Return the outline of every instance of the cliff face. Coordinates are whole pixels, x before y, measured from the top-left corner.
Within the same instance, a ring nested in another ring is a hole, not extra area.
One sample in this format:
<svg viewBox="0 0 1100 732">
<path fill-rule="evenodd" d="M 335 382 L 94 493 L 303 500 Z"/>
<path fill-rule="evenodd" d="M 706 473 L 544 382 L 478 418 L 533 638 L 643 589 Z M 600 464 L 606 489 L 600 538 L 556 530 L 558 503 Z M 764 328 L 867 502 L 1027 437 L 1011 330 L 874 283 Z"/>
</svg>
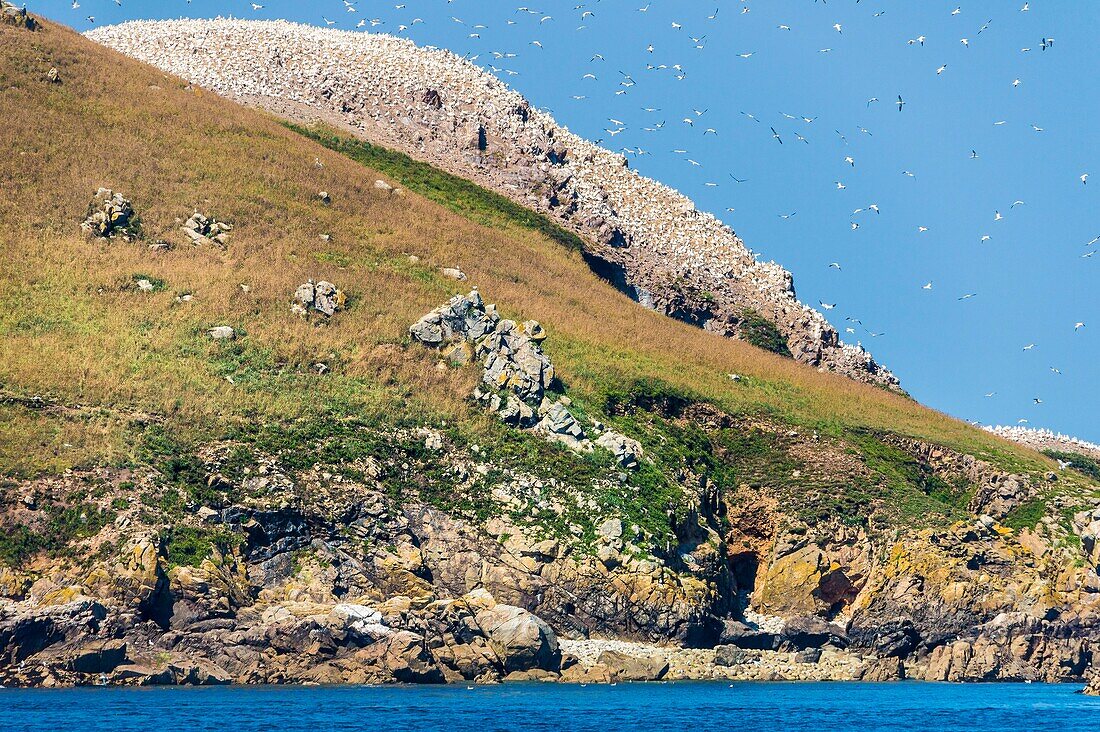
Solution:
<svg viewBox="0 0 1100 732">
<path fill-rule="evenodd" d="M 1065 527 L 1050 518 L 1016 531 L 984 512 L 1004 497 L 981 504 L 979 483 L 969 484 L 974 515 L 924 528 L 902 528 L 883 502 L 854 523 L 838 508 L 828 517 L 773 476 L 727 486 L 713 467 L 683 465 L 667 535 L 658 536 L 623 511 L 592 501 L 615 471 L 585 487 L 507 464 L 435 431 L 394 434 L 388 457 L 373 457 L 356 464 L 294 467 L 293 452 L 242 459 L 242 444 L 211 443 L 195 458 L 192 495 L 205 497 L 181 512 L 156 497 L 164 470 L 99 470 L 19 483 L 6 492 L 0 510 L 6 521 L 32 528 L 48 525 L 61 507 L 82 512 L 89 530 L 77 531 L 54 560 L 0 569 L 0 662 L 4 684 L 371 682 L 560 678 L 572 680 L 655 678 L 671 673 L 690 678 L 825 678 L 1076 681 L 1084 678 L 1100 635 L 1100 583 L 1096 571 L 1096 521 Z M 716 446 L 731 439 L 780 440 L 787 457 L 815 450 L 820 463 L 799 463 L 809 481 L 827 469 L 841 481 L 861 481 L 874 471 L 838 444 L 759 422 L 744 423 L 699 404 L 664 419 Z M 390 484 L 401 474 L 420 477 L 421 491 L 475 495 L 479 476 L 496 475 L 491 492 L 475 505 L 394 497 Z M 927 445 L 907 442 L 911 464 L 946 482 L 959 476 L 949 461 L 929 461 Z M 986 465 L 978 481 L 1021 482 L 1020 501 L 1038 487 Z M 631 641 L 606 658 L 596 638 Z"/>
<path fill-rule="evenodd" d="M 593 268 L 644 306 L 726 336 L 746 337 L 756 317 L 773 323 L 795 360 L 897 390 L 899 381 L 860 347 L 841 344 L 838 333 L 819 312 L 797 300 L 790 273 L 774 263 L 760 263 L 733 231 L 679 193 L 629 169 L 626 159 L 577 137 L 490 74 L 449 52 L 417 47 L 409 41 L 385 35 L 339 32 L 283 22 L 205 21 L 133 22 L 88 32 L 90 38 L 216 92 L 294 119 L 324 120 L 468 178 L 555 218 L 582 236 Z"/>
</svg>

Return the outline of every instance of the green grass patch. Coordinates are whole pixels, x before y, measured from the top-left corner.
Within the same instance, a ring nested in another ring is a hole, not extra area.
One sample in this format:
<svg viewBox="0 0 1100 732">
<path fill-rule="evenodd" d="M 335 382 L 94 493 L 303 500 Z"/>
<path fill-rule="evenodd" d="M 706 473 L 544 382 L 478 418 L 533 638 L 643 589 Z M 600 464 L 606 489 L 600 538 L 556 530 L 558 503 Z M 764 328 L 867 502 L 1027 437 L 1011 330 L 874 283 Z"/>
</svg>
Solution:
<svg viewBox="0 0 1100 732">
<path fill-rule="evenodd" d="M 219 528 L 212 529 L 187 526 L 174 526 L 170 531 L 166 546 L 166 555 L 169 567 L 185 566 L 197 567 L 217 549 L 220 553 L 228 553 L 243 544 L 243 537 L 230 531 Z"/>
<path fill-rule="evenodd" d="M 1044 450 L 1043 454 L 1051 458 L 1067 464 L 1068 467 L 1094 480 L 1100 481 L 1100 461 L 1084 455 L 1076 453 L 1052 450 Z"/>
<path fill-rule="evenodd" d="M 752 309 L 743 310 L 740 326 L 741 336 L 750 344 L 788 358 L 792 357 L 786 341 L 774 323 L 768 320 Z"/>
<path fill-rule="evenodd" d="M 324 127 L 307 127 L 285 122 L 288 128 L 362 164 L 389 176 L 405 187 L 479 224 L 500 227 L 512 225 L 536 231 L 570 249 L 584 251 L 584 243 L 579 237 L 541 215 L 513 202 L 509 199 L 469 181 L 413 159 L 405 154 L 350 137 L 344 136 Z"/>
<path fill-rule="evenodd" d="M 1010 512 L 1002 521 L 1004 525 L 1017 531 L 1026 528 L 1034 528 L 1047 514 L 1048 505 L 1046 498 L 1041 496 L 1032 499 L 1022 504 Z"/>
</svg>

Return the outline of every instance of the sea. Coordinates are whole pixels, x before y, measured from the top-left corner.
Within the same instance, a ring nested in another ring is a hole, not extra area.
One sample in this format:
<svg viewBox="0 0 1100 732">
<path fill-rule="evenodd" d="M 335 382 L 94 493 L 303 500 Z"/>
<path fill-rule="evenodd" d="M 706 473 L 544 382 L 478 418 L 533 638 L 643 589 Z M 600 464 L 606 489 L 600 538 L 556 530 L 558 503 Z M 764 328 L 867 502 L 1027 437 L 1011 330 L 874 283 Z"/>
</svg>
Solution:
<svg viewBox="0 0 1100 732">
<path fill-rule="evenodd" d="M 616 732 L 627 730 L 694 732 L 717 730 L 735 732 L 805 731 L 810 732 L 965 732 L 1085 732 L 1100 730 L 1100 698 L 1082 696 L 1079 685 L 1014 684 L 866 683 L 658 682 L 587 686 L 537 683 L 479 686 L 273 687 L 0 689 L 0 731 L 15 732 L 47 730 L 55 732 L 326 732 L 338 730 L 424 732 L 528 732 L 546 730 Z"/>
</svg>

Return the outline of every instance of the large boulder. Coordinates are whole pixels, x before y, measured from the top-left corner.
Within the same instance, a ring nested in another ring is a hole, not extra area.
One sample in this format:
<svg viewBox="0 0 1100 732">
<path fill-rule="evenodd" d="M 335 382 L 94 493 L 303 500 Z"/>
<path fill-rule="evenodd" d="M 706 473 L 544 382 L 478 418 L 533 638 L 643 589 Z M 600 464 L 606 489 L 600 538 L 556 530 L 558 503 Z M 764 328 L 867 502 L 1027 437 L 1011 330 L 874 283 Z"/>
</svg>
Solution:
<svg viewBox="0 0 1100 732">
<path fill-rule="evenodd" d="M 735 645 L 719 645 L 715 647 L 714 665 L 722 667 L 731 667 L 740 665 L 751 662 L 754 657 L 749 651 Z"/>
<path fill-rule="evenodd" d="M 720 645 L 733 647 L 741 649 L 762 650 L 777 650 L 782 640 L 779 634 L 764 631 L 735 620 L 727 620 L 723 623 L 718 640 Z"/>
<path fill-rule="evenodd" d="M 560 666 L 561 654 L 556 636 L 551 628 L 538 617 L 519 607 L 499 604 L 476 613 L 476 620 L 494 650 L 501 659 L 505 672 L 524 671 L 536 668 L 555 672 Z"/>
<path fill-rule="evenodd" d="M 597 663 L 607 668 L 613 681 L 654 681 L 662 679 L 668 672 L 669 664 L 664 655 L 658 652 L 641 652 L 634 654 L 609 649 L 602 652 L 597 659 Z"/>
<path fill-rule="evenodd" d="M 783 641 L 792 645 L 797 649 L 812 648 L 818 648 L 829 645 L 839 648 L 846 648 L 850 642 L 843 628 L 815 616 L 808 616 L 788 620 L 783 629 L 782 635 Z"/>
<path fill-rule="evenodd" d="M 89 598 L 79 598 L 67 603 L 27 609 L 10 617 L 0 617 L 0 667 L 16 667 L 24 660 L 54 645 L 94 636 L 107 616 L 106 607 Z"/>
<path fill-rule="evenodd" d="M 127 642 L 118 638 L 104 641 L 92 641 L 76 649 L 72 652 L 69 664 L 73 671 L 86 674 L 109 673 L 127 660 Z"/>
</svg>

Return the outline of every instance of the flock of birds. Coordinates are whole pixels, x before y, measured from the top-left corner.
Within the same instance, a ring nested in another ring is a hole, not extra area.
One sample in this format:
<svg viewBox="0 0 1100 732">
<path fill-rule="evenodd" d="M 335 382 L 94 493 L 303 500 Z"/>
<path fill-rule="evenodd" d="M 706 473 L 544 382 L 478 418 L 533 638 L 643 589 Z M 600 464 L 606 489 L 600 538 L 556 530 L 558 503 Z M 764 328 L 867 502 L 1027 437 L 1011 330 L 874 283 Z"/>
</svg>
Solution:
<svg viewBox="0 0 1100 732">
<path fill-rule="evenodd" d="M 607 59 L 616 49 L 592 53 L 571 97 L 578 104 L 607 89 L 608 76 L 614 83 L 614 97 L 646 96 L 648 75 L 663 74 L 678 82 L 687 79 L 691 52 L 711 49 L 712 28 L 734 14 L 746 15 L 756 10 L 751 0 L 726 1 L 712 11 L 691 17 L 690 3 L 656 0 L 632 8 L 621 3 L 590 0 L 547 12 L 533 6 L 520 6 L 504 14 L 489 12 L 479 0 L 414 0 L 388 4 L 365 0 L 325 0 L 316 5 L 335 12 L 319 11 L 314 24 L 404 35 L 423 24 L 453 24 L 446 34 L 464 33 L 471 45 L 482 49 L 483 34 L 497 40 L 501 26 L 516 27 L 512 49 L 474 52 L 466 56 L 501 77 L 518 76 L 516 60 L 522 55 L 539 53 L 546 48 L 542 38 L 561 38 L 549 28 L 573 21 L 577 32 L 586 30 L 598 17 L 632 13 L 648 20 L 659 6 L 664 11 L 664 40 L 645 43 L 645 65 L 621 70 Z M 817 132 L 823 123 L 818 115 L 762 115 L 740 110 L 740 116 L 776 146 L 810 146 L 827 137 L 842 150 L 838 156 L 849 175 L 859 175 L 858 147 L 848 137 L 869 138 L 875 133 L 863 125 L 848 133 L 839 128 Z M 660 140 L 662 132 L 676 126 L 707 139 L 726 140 L 723 124 L 733 120 L 716 118 L 705 104 L 694 105 L 679 115 L 666 114 L 660 104 L 640 106 L 643 122 L 632 125 L 614 113 L 608 115 L 597 143 L 611 148 L 622 134 L 633 140 Z M 975 49 L 986 34 L 996 32 L 998 24 L 983 3 L 948 10 L 959 30 L 956 48 Z M 903 89 L 886 95 L 872 96 L 860 102 L 869 115 L 876 107 L 888 105 L 904 116 L 913 108 Z M 993 241 L 993 228 L 1026 203 L 1019 198 L 992 213 L 984 231 L 976 235 L 977 245 Z M 886 218 L 878 202 L 871 201 L 850 210 L 848 228 L 855 233 L 868 223 L 867 216 Z M 669 150 L 694 170 L 703 170 L 708 159 L 703 152 L 692 152 L 682 145 Z M 273 0 L 267 3 L 249 2 L 239 9 L 246 15 L 291 12 Z M 815 49 L 820 54 L 834 53 L 853 31 L 840 21 L 830 27 L 837 42 Z M 1057 53 L 1056 38 L 1036 33 L 1037 44 L 1020 48 L 1020 53 Z M 729 171 L 720 179 L 702 181 L 703 188 L 717 188 L 727 180 L 735 187 L 750 183 L 748 176 Z M 863 327 L 860 318 L 846 317 L 844 333 L 879 338 L 885 334 Z M 722 48 L 730 63 L 752 63 L 759 50 Z M 926 33 L 904 39 L 905 45 L 919 49 L 940 47 L 941 38 L 930 39 Z M 617 148 L 623 154 L 639 158 L 655 154 L 649 145 L 636 144 Z M 1094 257 L 1100 236 L 1083 243 L 1081 258 Z M 1004 81 L 1007 89 L 1018 89 L 1025 83 L 1022 77 L 1007 74 Z M 928 67 L 937 77 L 954 72 L 949 63 Z M 789 35 L 798 23 L 776 23 L 774 32 Z M 678 42 L 683 58 L 668 58 L 666 46 Z M 1076 172 L 1075 185 L 1089 187 L 1089 171 Z M 932 229 L 931 221 L 916 225 L 914 235 L 923 236 Z M 979 291 L 965 291 L 954 296 L 961 302 L 979 297 Z M 920 280 L 913 286 L 927 292 L 935 288 L 933 280 Z M 480 12 L 494 19 L 482 23 L 462 14 Z M 834 191 L 846 191 L 849 185 L 840 176 L 832 183 Z M 1087 328 L 1084 320 L 1071 318 L 1074 333 Z M 669 8 L 684 14 L 684 19 L 667 21 Z M 820 309 L 831 312 L 837 304 L 819 300 Z M 1031 13 L 1031 2 L 1023 2 L 1015 12 Z M 777 216 L 790 221 L 798 212 L 786 210 Z M 1028 122 L 1033 133 L 1042 134 L 1045 127 Z M 898 175 L 914 179 L 916 172 L 904 168 Z M 981 22 L 971 24 L 965 20 L 980 11 Z M 841 272 L 842 262 L 831 261 L 827 268 Z M 982 157 L 975 146 L 969 153 L 971 161 Z M 887 10 L 868 11 L 872 18 L 881 18 Z M 1030 342 L 1021 348 L 1026 353 L 1040 347 Z M 991 122 L 997 128 L 1010 123 L 1003 118 Z M 1063 373 L 1057 365 L 1048 366 L 1055 377 Z M 1040 394 L 1031 399 L 1034 405 L 1044 404 Z M 72 0 L 72 9 L 80 9 L 80 0 Z M 814 4 L 829 5 L 828 0 L 814 0 Z M 984 397 L 994 398 L 998 393 L 990 390 Z M 226 3 L 228 12 L 237 0 Z M 613 109 L 611 101 L 601 107 Z M 109 0 L 120 6 L 123 0 Z M 768 39 L 758 39 L 766 47 Z"/>
</svg>

